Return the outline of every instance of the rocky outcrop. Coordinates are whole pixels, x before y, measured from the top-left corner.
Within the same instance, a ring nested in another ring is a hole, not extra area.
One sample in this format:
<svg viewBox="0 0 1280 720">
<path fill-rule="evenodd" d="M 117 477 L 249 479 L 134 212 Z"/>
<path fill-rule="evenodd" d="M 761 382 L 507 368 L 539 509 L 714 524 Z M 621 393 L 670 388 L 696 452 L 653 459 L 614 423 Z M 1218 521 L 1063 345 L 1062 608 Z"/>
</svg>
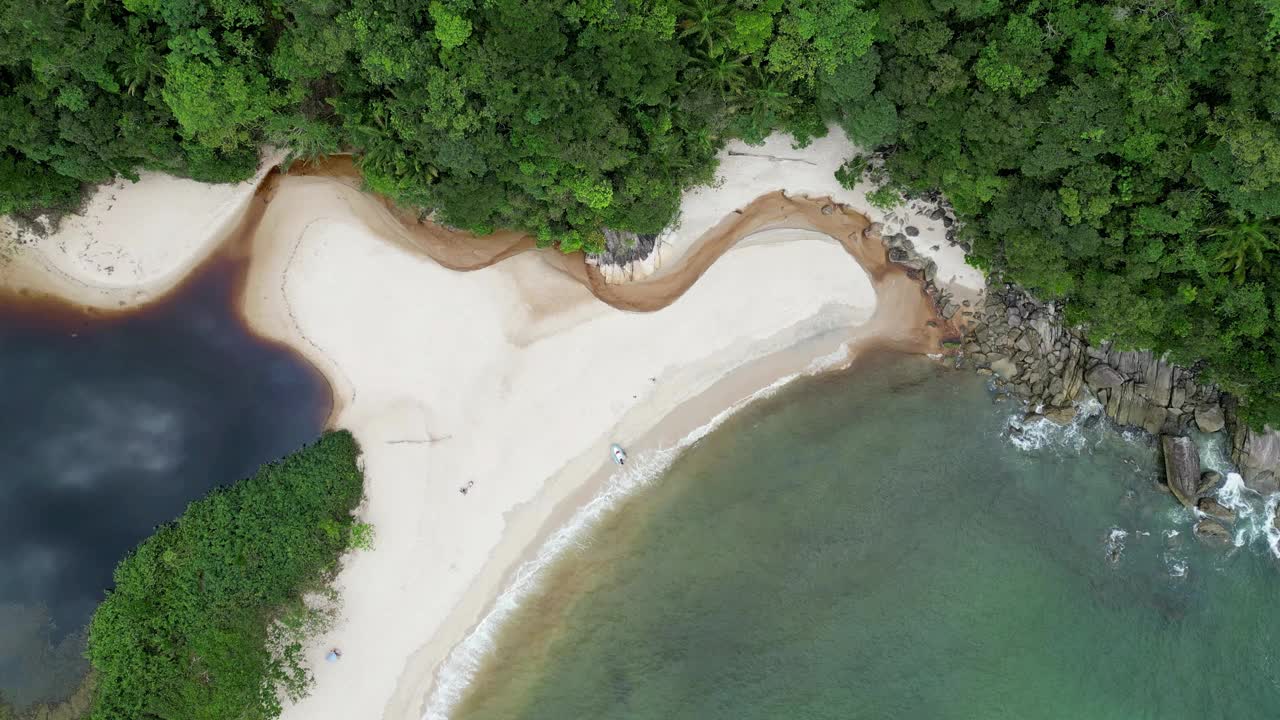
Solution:
<svg viewBox="0 0 1280 720">
<path fill-rule="evenodd" d="M 1232 457 L 1247 485 L 1254 490 L 1266 494 L 1280 490 L 1280 432 L 1268 426 L 1262 431 L 1256 431 L 1241 422 L 1235 422 L 1232 442 Z"/>
<path fill-rule="evenodd" d="M 1198 495 L 1202 497 L 1214 494 L 1221 488 L 1224 482 L 1224 477 L 1219 473 L 1211 470 L 1202 473 L 1198 489 Z"/>
<path fill-rule="evenodd" d="M 1234 522 L 1236 518 L 1236 513 L 1210 498 L 1201 498 L 1196 505 L 1199 511 L 1219 521 Z"/>
<path fill-rule="evenodd" d="M 1164 459 L 1166 483 L 1175 496 L 1185 507 L 1195 507 L 1198 500 L 1201 476 L 1198 454 L 1194 443 L 1190 438 L 1183 436 L 1164 435 L 1160 438 Z"/>
<path fill-rule="evenodd" d="M 1056 306 L 1036 301 L 1014 287 L 991 287 L 964 344 L 965 360 L 981 367 L 988 367 L 1006 381 L 1009 388 L 1034 405 L 1056 408 L 1068 406 L 1090 396 L 1098 400 L 1107 416 L 1120 425 L 1140 427 L 1154 434 L 1166 433 L 1179 434 L 1199 411 L 1208 424 L 1220 395 L 1214 387 L 1197 383 L 1195 373 L 1144 351 L 1119 351 L 1107 343 L 1091 347 L 1080 330 L 1064 328 Z"/>
<path fill-rule="evenodd" d="M 598 267 L 606 283 L 611 284 L 618 284 L 635 281 L 652 275 L 661 265 L 660 240 L 657 235 L 643 235 L 627 231 L 620 231 L 606 228 L 601 231 L 605 238 L 605 249 L 603 253 L 587 256 L 587 262 Z"/>
<path fill-rule="evenodd" d="M 992 282 L 974 308 L 968 300 L 957 304 L 931 281 L 938 268 L 929 259 L 915 252 L 905 233 L 881 237 L 892 260 L 921 273 L 941 315 L 949 321 L 958 314 L 957 327 L 967 328 L 959 361 L 992 375 L 996 385 L 1021 397 L 1039 413 L 1057 422 L 1069 421 L 1076 413 L 1065 410 L 1093 397 L 1102 406 L 1104 415 L 1118 425 L 1140 428 L 1152 434 L 1182 435 L 1191 426 L 1207 434 L 1226 430 L 1232 437 L 1232 458 L 1250 489 L 1266 494 L 1280 491 L 1280 432 L 1269 427 L 1255 432 L 1237 418 L 1233 399 L 1210 384 L 1199 382 L 1198 369 L 1176 365 L 1149 351 L 1121 351 L 1108 342 L 1091 345 L 1081 329 L 1066 327 L 1056 304 L 1039 302 L 1016 286 Z"/>
<path fill-rule="evenodd" d="M 1217 544 L 1227 544 L 1230 540 L 1231 536 L 1229 531 L 1223 524 L 1211 519 L 1201 519 L 1194 527 L 1194 533 L 1196 537 L 1204 541 Z"/>
<path fill-rule="evenodd" d="M 956 301 L 949 290 L 939 286 L 936 282 L 938 266 L 935 260 L 917 251 L 911 237 L 918 234 L 918 229 L 908 226 L 902 233 L 884 234 L 885 224 L 878 222 L 870 225 L 865 232 L 868 237 L 879 238 L 885 247 L 888 260 L 907 269 L 912 277 L 922 280 L 924 291 L 932 300 L 941 318 L 959 329 L 967 326 L 974 313 L 969 300 Z M 939 216 L 947 227 L 946 240 L 949 244 L 955 245 L 953 221 L 948 222 L 950 210 L 939 204 L 940 200 L 927 198 L 913 202 L 933 203 L 924 208 L 931 209 L 929 217 Z M 992 366 L 993 371 L 1000 372 L 999 366 Z"/>
<path fill-rule="evenodd" d="M 1198 427 L 1202 432 L 1209 433 L 1214 433 L 1222 430 L 1225 426 L 1225 420 L 1223 411 L 1221 407 L 1216 405 L 1201 406 L 1195 409 L 1194 414 L 1195 421 Z"/>
<path fill-rule="evenodd" d="M 887 250 L 889 260 L 919 273 L 927 283 L 931 283 L 935 280 L 937 272 L 937 265 L 935 261 L 917 252 L 909 236 L 903 232 L 890 235 L 881 235 L 881 239 Z M 870 232 L 879 233 L 883 228 L 873 225 Z M 951 318 L 944 314 L 945 319 Z"/>
</svg>

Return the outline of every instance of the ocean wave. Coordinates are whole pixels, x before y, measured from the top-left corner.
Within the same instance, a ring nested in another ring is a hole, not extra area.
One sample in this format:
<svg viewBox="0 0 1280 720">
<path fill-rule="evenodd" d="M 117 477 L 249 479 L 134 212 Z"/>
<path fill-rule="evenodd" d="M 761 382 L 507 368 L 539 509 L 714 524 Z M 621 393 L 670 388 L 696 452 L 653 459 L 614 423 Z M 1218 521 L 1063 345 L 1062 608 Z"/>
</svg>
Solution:
<svg viewBox="0 0 1280 720">
<path fill-rule="evenodd" d="M 1128 531 L 1114 527 L 1109 531 L 1107 539 L 1104 545 L 1104 550 L 1107 560 L 1113 564 L 1117 564 L 1121 558 L 1125 547 L 1125 540 L 1129 535 Z"/>
<path fill-rule="evenodd" d="M 1055 449 L 1077 452 L 1084 449 L 1087 443 L 1085 429 L 1092 420 L 1102 412 L 1102 405 L 1096 400 L 1091 398 L 1078 406 L 1076 415 L 1070 424 L 1061 425 L 1043 416 L 1027 421 L 1025 414 L 1020 412 L 1010 416 L 1007 425 L 1009 429 L 1008 436 L 1011 443 L 1020 450 L 1027 452 Z M 1037 412 L 1044 408 L 1036 407 Z"/>
<path fill-rule="evenodd" d="M 1256 541 L 1265 542 L 1273 555 L 1280 558 L 1280 531 L 1273 527 L 1277 504 L 1280 504 L 1280 492 L 1266 496 L 1246 486 L 1242 476 L 1236 472 L 1228 472 L 1223 486 L 1217 491 L 1216 498 L 1218 503 L 1235 513 L 1233 544 L 1238 548 Z"/>
<path fill-rule="evenodd" d="M 447 720 L 487 656 L 495 647 L 499 629 L 522 602 L 538 589 L 543 573 L 568 550 L 581 546 L 582 539 L 611 511 L 640 489 L 650 485 L 663 476 L 680 454 L 723 424 L 727 419 L 753 402 L 769 397 L 799 377 L 829 369 L 848 359 L 848 346 L 814 361 L 804 372 L 788 375 L 736 402 L 685 436 L 673 446 L 635 454 L 627 464 L 612 475 L 601 492 L 576 512 L 569 522 L 548 538 L 533 558 L 518 568 L 511 583 L 496 599 L 491 609 L 466 638 L 454 648 L 440 668 L 422 718 L 426 720 Z"/>
</svg>

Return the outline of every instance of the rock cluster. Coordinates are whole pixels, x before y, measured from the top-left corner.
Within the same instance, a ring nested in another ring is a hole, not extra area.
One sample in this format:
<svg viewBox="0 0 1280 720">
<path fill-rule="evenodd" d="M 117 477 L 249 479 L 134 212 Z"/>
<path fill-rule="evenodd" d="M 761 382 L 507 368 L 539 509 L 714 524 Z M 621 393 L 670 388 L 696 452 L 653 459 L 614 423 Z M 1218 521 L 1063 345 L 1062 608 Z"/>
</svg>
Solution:
<svg viewBox="0 0 1280 720">
<path fill-rule="evenodd" d="M 1075 417 L 1075 405 L 1092 396 L 1102 405 L 1106 416 L 1119 425 L 1141 428 L 1153 434 L 1181 434 L 1193 426 L 1207 434 L 1226 430 L 1231 437 L 1232 457 L 1247 486 L 1266 495 L 1280 490 L 1280 432 L 1269 427 L 1258 432 L 1237 419 L 1234 399 L 1210 384 L 1199 382 L 1197 371 L 1170 363 L 1148 351 L 1122 351 L 1105 342 L 1092 347 L 1079 329 L 1064 327 L 1057 306 L 1039 302 L 1015 286 L 992 285 L 974 315 L 962 348 L 964 361 L 997 377 L 997 382 L 1038 409 L 1042 415 L 1063 424 Z"/>
<path fill-rule="evenodd" d="M 918 230 L 908 225 L 903 231 L 887 235 L 883 234 L 885 227 L 883 223 L 874 223 L 865 231 L 868 237 L 877 238 L 885 245 L 888 260 L 907 269 L 916 277 L 922 279 L 926 293 L 931 297 L 943 319 L 950 321 L 954 319 L 961 320 L 963 325 L 973 314 L 973 310 L 963 310 L 962 304 L 955 302 L 948 291 L 935 283 L 938 270 L 936 261 L 917 251 L 911 237 L 913 229 L 918 236 Z M 939 208 L 935 208 L 932 212 L 940 217 L 951 217 Z M 950 228 L 948 234 L 948 242 L 954 245 L 951 234 Z M 959 312 L 965 317 L 955 318 Z M 965 301 L 964 306 L 971 304 Z"/>
<path fill-rule="evenodd" d="M 894 227 L 901 223 L 909 222 L 911 218 L 927 217 L 931 221 L 940 222 L 944 228 L 944 239 L 950 245 L 959 246 L 967 253 L 971 251 L 971 245 L 957 237 L 960 227 L 953 208 L 940 193 L 932 192 L 908 197 L 902 215 L 896 210 L 889 211 L 884 218 L 887 224 Z M 920 233 L 919 228 L 908 224 L 902 229 L 906 236 L 917 237 Z"/>
<path fill-rule="evenodd" d="M 1224 478 L 1215 471 L 1201 473 L 1194 441 L 1184 434 L 1193 426 L 1204 433 L 1229 432 L 1233 460 L 1248 487 L 1263 494 L 1280 492 L 1280 432 L 1269 427 L 1257 432 L 1237 419 L 1235 399 L 1200 379 L 1196 369 L 1175 365 L 1149 351 L 1121 351 L 1107 342 L 1091 345 L 1081 329 L 1065 326 L 1057 305 L 1039 302 L 1017 286 L 992 283 L 974 308 L 967 299 L 957 306 L 945 290 L 935 286 L 936 264 L 915 251 L 907 232 L 880 236 L 890 260 L 921 274 L 941 316 L 966 331 L 958 361 L 973 367 L 1036 409 L 1027 417 L 1044 418 L 1063 425 L 1074 421 L 1081 402 L 1096 398 L 1106 416 L 1118 425 L 1139 428 L 1161 437 L 1168 487 L 1182 504 L 1200 513 L 1194 534 L 1202 540 L 1227 543 L 1236 514 L 1213 499 Z M 882 229 L 877 223 L 867 232 L 880 234 Z M 1279 514 L 1273 522 L 1280 529 Z"/>
<path fill-rule="evenodd" d="M 992 370 L 1008 388 L 1032 404 L 1046 408 L 1040 412 L 1051 418 L 1069 421 L 1075 414 L 1067 409 L 1089 396 L 1098 399 L 1107 417 L 1122 426 L 1140 427 L 1153 434 L 1179 434 L 1193 421 L 1206 433 L 1221 430 L 1225 422 L 1218 390 L 1211 385 L 1198 383 L 1195 371 L 1172 364 L 1148 351 L 1119 351 L 1106 342 L 1092 347 L 1079 330 L 1065 327 L 1054 304 L 1040 303 L 1013 286 L 991 287 L 963 345 L 965 361 Z"/>
</svg>

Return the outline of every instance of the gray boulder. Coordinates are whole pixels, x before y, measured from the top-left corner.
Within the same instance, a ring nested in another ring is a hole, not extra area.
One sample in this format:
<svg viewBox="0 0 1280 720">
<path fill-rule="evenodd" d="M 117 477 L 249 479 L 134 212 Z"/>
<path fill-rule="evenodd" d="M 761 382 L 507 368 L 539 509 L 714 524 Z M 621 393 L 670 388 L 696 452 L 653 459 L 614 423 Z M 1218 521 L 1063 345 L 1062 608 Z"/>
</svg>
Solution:
<svg viewBox="0 0 1280 720">
<path fill-rule="evenodd" d="M 1148 432 L 1154 434 L 1161 432 L 1165 425 L 1168 415 L 1167 409 L 1161 406 L 1152 404 L 1148 406 L 1141 422 L 1141 426 Z"/>
<path fill-rule="evenodd" d="M 1223 486 L 1224 478 L 1220 473 L 1210 470 L 1202 473 L 1198 490 L 1198 495 L 1204 496 L 1213 494 Z"/>
<path fill-rule="evenodd" d="M 1280 480 L 1278 480 L 1274 472 L 1268 470 L 1257 473 L 1247 485 L 1252 489 L 1264 495 L 1268 495 L 1280 491 Z"/>
<path fill-rule="evenodd" d="M 1203 513 L 1218 520 L 1229 522 L 1234 522 L 1237 516 L 1233 511 L 1210 498 L 1201 498 L 1197 504 L 1198 509 Z"/>
<path fill-rule="evenodd" d="M 1190 438 L 1183 436 L 1162 435 L 1161 440 L 1164 457 L 1167 484 L 1182 504 L 1187 507 L 1194 507 L 1198 496 L 1201 475 L 1197 451 Z"/>
<path fill-rule="evenodd" d="M 1076 419 L 1077 407 L 1068 405 L 1069 406 L 1049 407 L 1044 409 L 1044 416 L 1051 421 L 1059 425 L 1068 425 Z"/>
<path fill-rule="evenodd" d="M 1017 366 L 1011 360 L 1006 357 L 1000 356 L 990 362 L 990 369 L 996 374 L 1006 379 L 1010 379 L 1016 376 L 1018 372 Z"/>
<path fill-rule="evenodd" d="M 1225 526 L 1216 520 L 1208 519 L 1201 519 L 1194 527 L 1194 533 L 1196 537 L 1207 542 L 1218 544 L 1227 544 L 1230 540 L 1230 532 Z"/>
<path fill-rule="evenodd" d="M 1085 374 L 1085 381 L 1093 390 L 1118 387 L 1124 384 L 1125 379 L 1118 371 L 1106 364 L 1098 363 Z"/>
<path fill-rule="evenodd" d="M 1268 426 L 1261 432 L 1251 430 L 1245 422 L 1238 422 L 1235 426 L 1232 457 L 1242 475 L 1247 486 L 1264 494 L 1276 491 L 1280 486 L 1276 479 L 1276 475 L 1280 470 L 1280 432 Z"/>
<path fill-rule="evenodd" d="M 1225 426 L 1225 419 L 1221 407 L 1217 405 L 1210 406 L 1201 406 L 1196 408 L 1194 415 L 1196 423 L 1201 431 L 1207 433 L 1214 433 L 1222 430 Z"/>
</svg>

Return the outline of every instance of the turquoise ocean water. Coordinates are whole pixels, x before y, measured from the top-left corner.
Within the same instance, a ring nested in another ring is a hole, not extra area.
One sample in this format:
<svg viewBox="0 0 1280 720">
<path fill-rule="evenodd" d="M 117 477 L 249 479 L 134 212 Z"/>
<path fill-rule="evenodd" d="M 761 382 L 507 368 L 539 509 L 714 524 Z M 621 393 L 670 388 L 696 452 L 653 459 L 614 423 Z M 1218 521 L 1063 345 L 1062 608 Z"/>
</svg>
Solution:
<svg viewBox="0 0 1280 720">
<path fill-rule="evenodd" d="M 1280 717 L 1280 571 L 1261 535 L 1242 532 L 1242 547 L 1206 547 L 1190 535 L 1191 517 L 1159 489 L 1155 447 L 1097 425 L 1008 437 L 1013 406 L 994 399 L 979 377 L 920 359 L 880 355 L 863 361 L 851 373 L 804 380 L 738 414 L 682 455 L 657 482 L 624 502 L 543 575 L 541 586 L 505 623 L 453 717 L 459 720 L 701 720 L 906 718 L 1135 720 Z"/>
</svg>

